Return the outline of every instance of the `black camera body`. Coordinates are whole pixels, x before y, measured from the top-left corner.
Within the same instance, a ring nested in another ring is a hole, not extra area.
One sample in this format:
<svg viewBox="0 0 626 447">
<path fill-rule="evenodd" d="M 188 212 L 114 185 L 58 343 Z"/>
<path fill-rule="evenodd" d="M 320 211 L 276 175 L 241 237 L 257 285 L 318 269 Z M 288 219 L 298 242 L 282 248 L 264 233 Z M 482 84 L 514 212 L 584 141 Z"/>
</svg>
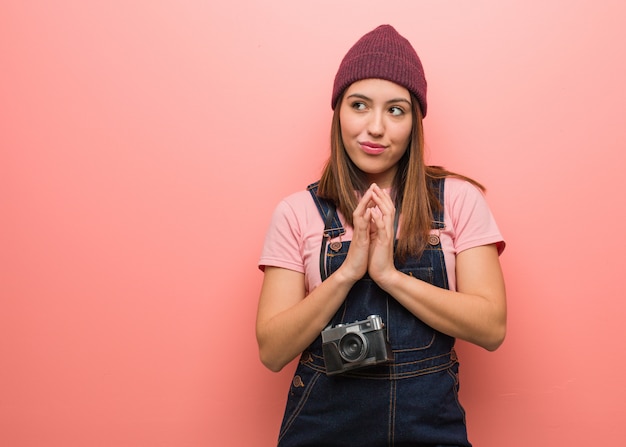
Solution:
<svg viewBox="0 0 626 447">
<path fill-rule="evenodd" d="M 386 329 L 381 317 L 377 315 L 370 315 L 366 319 L 347 324 L 340 324 L 322 331 L 322 347 L 327 375 L 335 375 L 358 368 L 387 362 L 393 360 L 393 353 L 387 338 Z"/>
</svg>

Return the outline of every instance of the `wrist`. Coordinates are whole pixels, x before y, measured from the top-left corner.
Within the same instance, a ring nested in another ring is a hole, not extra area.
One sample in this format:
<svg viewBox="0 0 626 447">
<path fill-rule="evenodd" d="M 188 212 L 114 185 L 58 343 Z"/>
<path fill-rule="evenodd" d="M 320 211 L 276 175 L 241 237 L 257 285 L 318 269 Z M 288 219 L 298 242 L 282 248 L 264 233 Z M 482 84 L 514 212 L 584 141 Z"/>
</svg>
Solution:
<svg viewBox="0 0 626 447">
<path fill-rule="evenodd" d="M 378 278 L 373 278 L 377 285 L 386 292 L 391 294 L 391 293 L 397 286 L 397 285 L 405 275 L 394 267 L 389 270 L 382 275 Z"/>
<path fill-rule="evenodd" d="M 332 277 L 334 281 L 336 286 L 341 287 L 345 287 L 349 289 L 360 279 L 364 276 L 362 275 L 357 279 L 357 275 L 352 272 L 350 272 L 342 265 L 328 278 Z"/>
</svg>

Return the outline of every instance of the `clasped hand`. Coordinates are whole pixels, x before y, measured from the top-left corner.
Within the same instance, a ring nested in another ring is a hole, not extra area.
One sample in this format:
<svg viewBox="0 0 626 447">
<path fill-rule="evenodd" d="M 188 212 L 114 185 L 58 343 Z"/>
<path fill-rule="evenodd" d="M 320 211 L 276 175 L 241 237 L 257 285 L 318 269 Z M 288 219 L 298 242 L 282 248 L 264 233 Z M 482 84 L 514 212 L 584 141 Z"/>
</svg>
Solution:
<svg viewBox="0 0 626 447">
<path fill-rule="evenodd" d="M 360 280 L 367 272 L 374 282 L 380 283 L 391 274 L 396 271 L 393 260 L 395 233 L 394 223 L 395 213 L 395 207 L 390 194 L 374 183 L 365 192 L 353 213 L 353 238 L 345 260 L 342 266 L 345 275 L 355 281 Z"/>
</svg>

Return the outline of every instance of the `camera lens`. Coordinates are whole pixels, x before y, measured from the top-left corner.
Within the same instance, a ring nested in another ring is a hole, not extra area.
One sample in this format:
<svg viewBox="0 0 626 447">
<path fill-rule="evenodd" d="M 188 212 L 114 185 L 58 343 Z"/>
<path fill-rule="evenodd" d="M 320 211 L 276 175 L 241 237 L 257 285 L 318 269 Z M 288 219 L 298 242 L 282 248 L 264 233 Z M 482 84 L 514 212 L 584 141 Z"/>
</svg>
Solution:
<svg viewBox="0 0 626 447">
<path fill-rule="evenodd" d="M 362 360 L 366 355 L 368 350 L 367 347 L 367 340 L 359 333 L 350 332 L 342 336 L 339 342 L 339 351 L 342 358 L 347 362 L 354 362 Z"/>
</svg>

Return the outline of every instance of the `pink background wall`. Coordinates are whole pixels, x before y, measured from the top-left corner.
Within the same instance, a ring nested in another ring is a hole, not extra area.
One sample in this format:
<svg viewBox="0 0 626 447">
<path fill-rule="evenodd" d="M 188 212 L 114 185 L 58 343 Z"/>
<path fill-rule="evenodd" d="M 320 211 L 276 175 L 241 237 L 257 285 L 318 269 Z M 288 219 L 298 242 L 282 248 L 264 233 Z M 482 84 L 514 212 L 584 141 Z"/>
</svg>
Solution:
<svg viewBox="0 0 626 447">
<path fill-rule="evenodd" d="M 425 123 L 430 161 L 473 176 L 489 186 L 488 198 L 509 244 L 501 260 L 507 279 L 510 312 L 508 339 L 494 354 L 460 343 L 463 401 L 467 409 L 470 436 L 476 446 L 619 445 L 626 436 L 626 386 L 624 262 L 626 215 L 623 193 L 626 182 L 626 32 L 623 25 L 626 8 L 622 1 L 335 1 L 80 1 L 37 2 L 4 0 L 0 12 L 0 445 L 13 447 L 144 446 L 273 446 L 293 365 L 275 375 L 258 362 L 254 332 L 256 302 L 262 277 L 256 265 L 270 214 L 279 199 L 315 180 L 327 155 L 331 83 L 341 58 L 358 37 L 381 23 L 391 23 L 415 44 L 429 79 L 429 113 Z"/>
</svg>

